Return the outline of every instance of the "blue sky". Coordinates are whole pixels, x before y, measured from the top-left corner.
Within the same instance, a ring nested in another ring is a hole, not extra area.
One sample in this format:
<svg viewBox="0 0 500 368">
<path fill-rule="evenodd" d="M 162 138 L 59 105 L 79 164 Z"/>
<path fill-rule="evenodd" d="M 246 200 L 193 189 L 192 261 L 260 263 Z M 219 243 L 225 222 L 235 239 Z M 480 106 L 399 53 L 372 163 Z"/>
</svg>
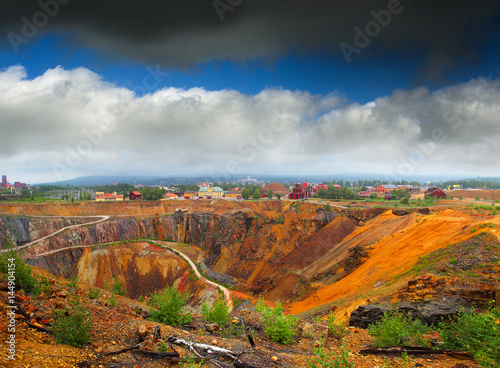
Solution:
<svg viewBox="0 0 500 368">
<path fill-rule="evenodd" d="M 62 180 L 82 175 L 105 174 L 179 175 L 198 174 L 235 176 L 249 172 L 297 175 L 333 175 L 340 172 L 381 174 L 397 180 L 408 175 L 442 174 L 462 176 L 500 175 L 491 159 L 498 151 L 495 138 L 499 133 L 497 126 L 500 5 L 493 1 L 484 1 L 480 7 L 448 1 L 432 2 L 391 1 L 319 3 L 312 5 L 295 0 L 284 6 L 279 3 L 234 1 L 222 18 L 211 2 L 175 2 L 147 1 L 138 7 L 136 1 L 75 2 L 44 0 L 43 4 L 6 3 L 0 17 L 0 80 L 4 81 L 0 96 L 0 165 L 7 174 L 29 182 Z M 347 44 L 357 49 L 349 63 L 341 46 Z M 27 22 L 36 25 L 36 37 L 24 33 Z M 370 34 L 367 45 L 359 45 L 359 32 Z M 443 131 L 447 139 L 436 141 L 434 133 Z M 13 35 L 26 41 L 12 46 Z M 98 132 L 93 141 L 89 132 Z"/>
<path fill-rule="evenodd" d="M 136 62 L 123 58 L 116 58 L 103 55 L 100 51 L 89 47 L 76 49 L 68 45 L 56 34 L 47 34 L 34 39 L 26 46 L 21 46 L 18 54 L 8 48 L 0 50 L 0 65 L 4 67 L 19 64 L 25 67 L 29 78 L 34 78 L 43 74 L 46 70 L 59 65 L 66 69 L 70 69 L 85 66 L 102 76 L 104 81 L 135 90 L 138 94 L 149 93 L 165 87 L 187 88 L 202 87 L 210 90 L 233 89 L 246 94 L 256 94 L 268 87 L 307 91 L 313 94 L 325 95 L 336 91 L 352 102 L 366 103 L 380 96 L 390 95 L 395 89 L 410 89 L 421 85 L 433 90 L 457 83 L 466 82 L 479 76 L 497 79 L 500 50 L 495 46 L 498 42 L 498 34 L 491 35 L 487 44 L 481 52 L 482 59 L 472 64 L 453 65 L 449 71 L 443 73 L 441 81 L 431 80 L 418 69 L 425 63 L 423 50 L 416 50 L 411 54 L 401 55 L 397 52 L 375 55 L 367 59 L 355 59 L 349 64 L 340 54 L 335 57 L 319 53 L 300 55 L 293 52 L 271 60 L 265 59 L 252 60 L 240 62 L 215 60 L 198 64 L 186 69 L 157 66 L 163 75 L 161 79 L 152 83 L 151 88 L 135 88 L 142 85 L 144 77 L 147 73 L 146 67 L 156 69 L 157 65 Z"/>
</svg>

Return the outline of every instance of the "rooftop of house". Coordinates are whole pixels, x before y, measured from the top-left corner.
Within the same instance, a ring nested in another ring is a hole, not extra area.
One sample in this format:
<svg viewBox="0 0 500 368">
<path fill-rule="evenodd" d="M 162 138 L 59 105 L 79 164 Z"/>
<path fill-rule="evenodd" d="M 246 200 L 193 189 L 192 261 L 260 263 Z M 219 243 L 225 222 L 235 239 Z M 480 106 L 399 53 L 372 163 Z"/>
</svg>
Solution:
<svg viewBox="0 0 500 368">
<path fill-rule="evenodd" d="M 203 187 L 199 189 L 199 192 L 206 192 L 210 189 L 215 192 L 223 192 L 223 189 L 219 187 L 209 187 L 211 188 L 205 187 Z"/>
</svg>

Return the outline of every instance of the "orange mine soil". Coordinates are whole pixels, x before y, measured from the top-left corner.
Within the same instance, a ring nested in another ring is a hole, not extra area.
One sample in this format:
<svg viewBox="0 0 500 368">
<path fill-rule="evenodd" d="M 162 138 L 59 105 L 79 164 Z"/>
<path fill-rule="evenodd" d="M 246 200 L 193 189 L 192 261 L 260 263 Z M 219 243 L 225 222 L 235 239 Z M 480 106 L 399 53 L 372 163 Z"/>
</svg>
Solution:
<svg viewBox="0 0 500 368">
<path fill-rule="evenodd" d="M 48 203 L 25 204 L 23 203 L 0 203 L 0 213 L 17 215 L 34 216 L 99 216 L 103 215 L 120 216 L 129 216 L 152 215 L 170 213 L 174 213 L 176 209 L 186 209 L 190 212 L 208 212 L 214 214 L 221 214 L 242 211 L 251 211 L 259 215 L 269 211 L 287 209 L 292 202 L 284 201 L 275 201 L 253 202 L 249 201 L 239 202 L 227 200 L 169 200 L 167 201 L 145 201 L 103 202 Z M 301 204 L 306 208 L 313 209 L 319 207 L 317 205 L 305 203 Z"/>
<path fill-rule="evenodd" d="M 289 305 L 289 311 L 294 315 L 328 303 L 350 300 L 347 309 L 341 307 L 335 310 L 344 320 L 359 304 L 367 304 L 367 299 L 404 285 L 405 280 L 401 279 L 398 283 L 386 285 L 379 288 L 374 287 L 376 283 L 383 283 L 412 268 L 417 262 L 422 257 L 438 249 L 467 239 L 484 231 L 493 234 L 498 238 L 499 234 L 500 217 L 496 216 L 492 219 L 486 219 L 471 217 L 467 212 L 448 209 L 437 213 L 425 216 L 416 214 L 400 217 L 394 215 L 389 211 L 371 220 L 364 226 L 359 228 L 345 239 L 342 243 L 348 243 L 350 247 L 360 244 L 371 244 L 370 256 L 368 260 L 346 277 L 332 284 L 321 286 L 304 300 Z M 330 252 L 314 263 L 321 269 L 341 258 L 334 252 Z M 478 225 L 492 222 L 496 228 L 486 227 L 482 228 Z M 314 264 L 309 267 L 314 268 Z"/>
</svg>

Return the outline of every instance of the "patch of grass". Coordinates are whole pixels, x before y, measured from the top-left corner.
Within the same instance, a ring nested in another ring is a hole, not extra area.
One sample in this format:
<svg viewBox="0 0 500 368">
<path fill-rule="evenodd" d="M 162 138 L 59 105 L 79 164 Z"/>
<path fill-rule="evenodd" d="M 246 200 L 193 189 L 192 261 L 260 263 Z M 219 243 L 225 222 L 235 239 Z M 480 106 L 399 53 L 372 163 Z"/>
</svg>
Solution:
<svg viewBox="0 0 500 368">
<path fill-rule="evenodd" d="M 221 330 L 219 334 L 221 337 L 226 338 L 236 337 L 243 336 L 246 332 L 244 324 L 232 324 L 232 323 L 228 325 L 230 326 L 221 326 Z"/>
<path fill-rule="evenodd" d="M 100 289 L 96 288 L 91 288 L 93 287 L 89 286 L 88 291 L 88 297 L 91 299 L 95 299 L 99 298 L 100 293 Z"/>
<path fill-rule="evenodd" d="M 190 357 L 186 362 L 181 362 L 179 363 L 179 367 L 184 368 L 199 368 L 203 367 L 203 362 L 197 363 L 194 357 Z"/>
<path fill-rule="evenodd" d="M 46 277 L 43 276 L 42 275 L 38 281 L 38 284 L 41 291 L 42 292 L 45 294 L 51 294 L 52 291 L 48 280 Z"/>
<path fill-rule="evenodd" d="M 114 307 L 118 304 L 115 298 L 113 293 L 110 294 L 112 295 L 108 298 L 107 302 L 113 307 Z"/>
<path fill-rule="evenodd" d="M 117 295 L 124 296 L 126 295 L 126 290 L 123 285 L 122 281 L 117 278 L 113 280 L 112 291 L 111 289 L 112 293 L 113 293 Z"/>
<path fill-rule="evenodd" d="M 355 366 L 354 362 L 350 361 L 349 356 L 349 351 L 346 346 L 344 341 L 341 350 L 339 354 L 335 354 L 334 352 L 326 353 L 324 347 L 323 341 L 320 341 L 318 347 L 314 349 L 314 356 L 308 362 L 308 368 L 354 368 Z"/>
<path fill-rule="evenodd" d="M 419 259 L 417 263 L 413 266 L 413 271 L 417 272 L 415 273 L 420 273 L 420 271 L 429 267 L 429 255 L 425 255 L 427 256 L 421 257 L 419 255 Z"/>
<path fill-rule="evenodd" d="M 348 333 L 348 329 L 341 325 L 341 324 L 337 323 L 336 319 L 333 313 L 329 313 L 328 318 L 327 316 L 328 326 L 328 335 L 337 339 L 341 339 L 342 337 Z"/>
<path fill-rule="evenodd" d="M 70 278 L 69 283 L 68 281 L 68 286 L 73 289 L 76 289 L 77 287 L 78 278 L 77 277 L 74 273 Z"/>
</svg>

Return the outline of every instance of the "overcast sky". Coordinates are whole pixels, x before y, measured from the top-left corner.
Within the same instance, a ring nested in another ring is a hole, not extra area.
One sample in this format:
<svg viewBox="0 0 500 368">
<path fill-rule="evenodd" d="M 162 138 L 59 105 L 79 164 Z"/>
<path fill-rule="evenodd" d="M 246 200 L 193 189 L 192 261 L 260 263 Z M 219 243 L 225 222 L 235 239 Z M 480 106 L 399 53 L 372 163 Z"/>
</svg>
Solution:
<svg viewBox="0 0 500 368">
<path fill-rule="evenodd" d="M 186 1 L 92 1 L 45 0 L 7 2 L 0 11 L 0 171 L 12 181 L 40 182 L 62 180 L 85 175 L 235 175 L 247 173 L 296 175 L 349 173 L 378 173 L 395 180 L 415 175 L 499 176 L 500 134 L 499 24 L 500 6 L 496 1 L 469 2 L 392 0 L 388 1 L 258 1 L 254 0 Z"/>
</svg>

